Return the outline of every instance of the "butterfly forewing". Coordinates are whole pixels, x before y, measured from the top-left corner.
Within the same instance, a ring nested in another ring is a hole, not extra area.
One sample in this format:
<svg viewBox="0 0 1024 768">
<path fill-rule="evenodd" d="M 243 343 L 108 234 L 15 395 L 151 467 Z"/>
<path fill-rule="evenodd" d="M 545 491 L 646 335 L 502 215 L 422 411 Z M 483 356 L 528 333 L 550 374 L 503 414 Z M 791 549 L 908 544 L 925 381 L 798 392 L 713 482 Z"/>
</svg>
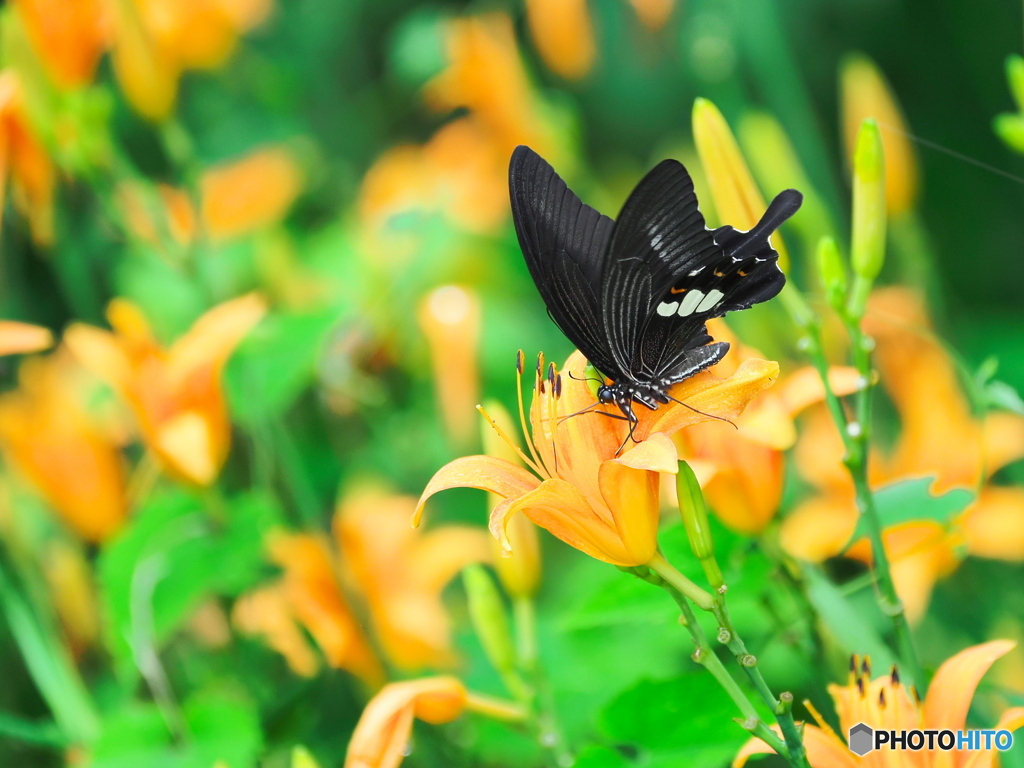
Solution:
<svg viewBox="0 0 1024 768">
<path fill-rule="evenodd" d="M 615 222 L 584 203 L 572 192 L 549 164 L 529 148 L 520 145 L 513 154 L 509 171 L 510 194 L 515 228 L 528 268 L 553 320 L 572 343 L 602 372 L 614 378 L 620 371 L 610 356 L 605 342 L 599 293 L 604 264 L 604 258 Z"/>
</svg>

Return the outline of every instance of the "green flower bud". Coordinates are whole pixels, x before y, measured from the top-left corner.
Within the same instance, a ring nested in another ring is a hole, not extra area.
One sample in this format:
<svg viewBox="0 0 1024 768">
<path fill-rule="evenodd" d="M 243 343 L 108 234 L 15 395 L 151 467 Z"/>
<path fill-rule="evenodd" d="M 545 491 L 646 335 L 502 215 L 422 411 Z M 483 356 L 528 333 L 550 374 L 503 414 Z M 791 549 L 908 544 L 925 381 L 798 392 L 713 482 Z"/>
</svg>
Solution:
<svg viewBox="0 0 1024 768">
<path fill-rule="evenodd" d="M 853 211 L 853 221 L 851 261 L 856 280 L 848 308 L 850 314 L 857 318 L 863 316 L 868 294 L 872 284 L 880 272 L 884 262 L 886 238 L 886 209 L 884 156 L 881 138 L 877 123 L 869 118 L 862 123 L 854 156 Z"/>
<path fill-rule="evenodd" d="M 1017 105 L 1018 110 L 1024 112 L 1024 58 L 1018 55 L 1010 55 L 1006 61 L 1006 71 L 1008 83 L 1013 97 Z"/>
<path fill-rule="evenodd" d="M 587 381 L 588 387 L 596 400 L 598 395 L 598 390 L 605 381 L 605 377 L 589 362 L 585 369 L 584 375 Z"/>
<path fill-rule="evenodd" d="M 845 301 L 848 287 L 847 280 L 846 267 L 839 252 L 837 244 L 833 238 L 826 236 L 819 241 L 817 252 L 819 274 L 830 306 L 837 310 L 841 309 Z"/>
<path fill-rule="evenodd" d="M 303 746 L 297 746 L 293 748 L 291 759 L 291 768 L 320 768 L 319 764 L 308 750 Z"/>
<path fill-rule="evenodd" d="M 464 586 L 467 594 L 469 613 L 475 631 L 490 662 L 501 673 L 509 673 L 515 670 L 515 654 L 506 606 L 497 586 L 489 571 L 483 566 L 476 564 L 464 568 L 462 572 Z"/>
<path fill-rule="evenodd" d="M 678 504 L 691 549 L 700 562 L 712 587 L 717 589 L 725 583 L 714 556 L 714 549 L 706 503 L 695 474 L 686 461 L 680 461 L 676 482 Z"/>
</svg>

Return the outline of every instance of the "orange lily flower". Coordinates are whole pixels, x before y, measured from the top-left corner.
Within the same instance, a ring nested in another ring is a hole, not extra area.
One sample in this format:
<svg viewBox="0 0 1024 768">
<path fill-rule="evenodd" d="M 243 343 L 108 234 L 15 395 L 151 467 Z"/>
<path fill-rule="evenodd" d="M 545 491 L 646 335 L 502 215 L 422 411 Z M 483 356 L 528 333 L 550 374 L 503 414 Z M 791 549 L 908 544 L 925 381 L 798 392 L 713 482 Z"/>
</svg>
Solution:
<svg viewBox="0 0 1024 768">
<path fill-rule="evenodd" d="M 454 661 L 451 645 L 449 619 L 441 601 L 441 590 L 466 564 L 490 561 L 490 552 L 486 533 L 479 529 L 450 524 L 424 533 L 412 528 L 408 524 L 416 506 L 415 499 L 387 492 L 379 488 L 366 487 L 347 495 L 340 504 L 334 519 L 334 532 L 353 583 L 365 598 L 377 639 L 394 665 L 405 670 L 451 665 Z"/>
<path fill-rule="evenodd" d="M 50 357 L 27 359 L 20 368 L 20 388 L 0 397 L 0 440 L 9 461 L 47 501 L 66 524 L 88 541 L 99 542 L 106 540 L 120 529 L 128 513 L 122 459 L 115 445 L 96 425 L 86 412 L 83 402 L 81 373 L 64 352 Z"/>
<path fill-rule="evenodd" d="M 32 44 L 52 80 L 60 87 L 66 89 L 78 88 L 91 83 L 100 59 L 108 46 L 110 37 L 110 22 L 108 10 L 103 0 L 79 0 L 69 3 L 58 0 L 15 0 L 14 5 L 27 31 Z"/>
<path fill-rule="evenodd" d="M 481 318 L 480 302 L 475 294 L 461 286 L 447 285 L 431 291 L 420 306 L 419 323 L 427 342 L 430 354 L 438 403 L 449 436 L 456 446 L 471 442 L 476 424 L 473 407 L 478 401 L 479 376 L 478 365 L 478 347 Z"/>
<path fill-rule="evenodd" d="M 532 38 L 541 56 L 549 68 L 566 79 L 575 80 L 582 78 L 590 71 L 596 56 L 596 46 L 592 21 L 585 0 L 526 0 L 527 20 Z"/>
<path fill-rule="evenodd" d="M 198 487 L 213 484 L 228 455 L 231 437 L 230 423 L 221 382 L 222 371 L 233 350 L 265 314 L 265 303 L 253 293 L 217 306 L 198 319 L 191 329 L 167 350 L 159 345 L 139 307 L 121 298 L 111 302 L 107 313 L 114 333 L 78 323 L 71 326 L 64 335 L 67 344 L 82 363 L 113 388 L 132 410 L 145 442 L 169 473 Z"/>
<path fill-rule="evenodd" d="M 319 669 L 319 663 L 315 651 L 305 637 L 283 584 L 279 583 L 245 593 L 235 604 L 232 611 L 232 622 L 238 630 L 246 634 L 263 637 L 269 646 L 284 657 L 289 667 L 295 674 L 305 677 L 313 677 Z"/>
<path fill-rule="evenodd" d="M 159 245 L 161 224 L 165 225 L 168 233 L 177 244 L 184 245 L 194 241 L 199 227 L 212 241 L 222 241 L 250 233 L 281 220 L 302 189 L 302 177 L 295 159 L 284 146 L 268 146 L 253 151 L 240 158 L 217 165 L 205 171 L 200 178 L 200 208 L 198 215 L 187 193 L 166 185 L 159 185 L 156 190 L 164 210 L 165 222 L 157 223 L 143 199 L 144 190 L 138 182 L 126 182 L 117 189 L 118 200 L 129 228 L 140 239 L 153 245 Z"/>
<path fill-rule="evenodd" d="M 446 38 L 449 66 L 426 85 L 425 95 L 429 104 L 440 110 L 469 109 L 493 138 L 505 159 L 518 144 L 529 144 L 543 153 L 551 142 L 539 118 L 534 95 L 518 52 L 512 21 L 505 13 L 494 13 L 485 16 L 455 19 L 449 22 Z"/>
<path fill-rule="evenodd" d="M 117 0 L 113 56 L 114 70 L 127 99 L 142 116 L 157 122 L 165 119 L 173 109 L 180 75 L 187 69 L 212 69 L 221 65 L 231 54 L 240 35 L 261 23 L 271 10 L 271 0 Z"/>
<path fill-rule="evenodd" d="M 569 377 L 561 377 L 552 364 L 545 379 L 539 369 L 530 414 L 532 432 L 522 425 L 530 456 L 515 448 L 532 472 L 506 460 L 489 456 L 458 458 L 438 471 L 423 492 L 416 513 L 418 519 L 428 498 L 437 492 L 454 487 L 474 487 L 493 492 L 504 499 L 491 513 L 490 529 L 508 551 L 510 547 L 505 530 L 510 518 L 519 512 L 570 545 L 598 559 L 618 565 L 633 566 L 647 563 L 656 555 L 659 508 L 659 473 L 676 474 L 679 456 L 669 436 L 680 429 L 710 418 L 735 419 L 759 392 L 773 383 L 778 374 L 778 363 L 759 360 L 745 360 L 731 377 L 721 380 L 705 372 L 676 385 L 671 394 L 691 407 L 671 403 L 651 412 L 641 407 L 631 449 L 618 451 L 627 442 L 628 426 L 621 420 L 586 413 L 561 422 L 571 414 L 595 406 L 595 398 L 586 381 L 586 361 L 578 351 L 565 363 Z"/>
<path fill-rule="evenodd" d="M 825 392 L 818 373 L 812 367 L 803 367 L 784 377 L 770 390 L 754 401 L 736 421 L 736 426 L 709 421 L 677 433 L 675 440 L 684 458 L 697 460 L 704 493 L 712 510 L 723 523 L 734 530 L 750 535 L 760 533 L 778 512 L 782 497 L 786 452 L 796 440 L 795 416 L 809 406 L 824 399 Z M 733 374 L 743 360 L 760 358 L 760 352 L 739 342 L 721 319 L 709 322 L 709 331 L 715 339 L 731 343 L 730 355 L 710 370 L 716 375 L 725 376 Z M 838 394 L 845 395 L 857 390 L 859 376 L 854 368 L 837 367 L 830 370 L 830 383 Z"/>
<path fill-rule="evenodd" d="M 458 718 L 466 708 L 469 695 L 462 683 L 454 677 L 433 677 L 388 684 L 370 701 L 359 720 L 350 742 L 344 768 L 397 768 L 405 757 L 412 734 L 413 721 L 417 718 L 432 724 L 448 723 Z"/>
<path fill-rule="evenodd" d="M 272 538 L 269 547 L 271 559 L 285 570 L 281 584 L 283 594 L 295 619 L 305 627 L 316 641 L 330 666 L 347 669 L 375 688 L 383 682 L 383 669 L 343 592 L 327 544 L 315 536 L 300 534 L 289 535 L 283 534 Z M 277 634 L 278 647 L 284 648 L 285 635 Z M 299 662 L 293 649 L 285 657 Z"/>
<path fill-rule="evenodd" d="M 2 213 L 6 188 L 9 180 L 16 206 L 28 219 L 33 240 L 40 245 L 52 244 L 54 236 L 54 214 L 53 201 L 56 182 L 56 171 L 54 165 L 30 124 L 21 89 L 21 83 L 13 70 L 2 70 L 0 74 L 0 213 Z"/>
<path fill-rule="evenodd" d="M 675 0 L 629 0 L 635 12 L 643 24 L 653 31 L 661 29 L 669 19 L 675 6 Z"/>
<path fill-rule="evenodd" d="M 944 662 L 936 673 L 924 702 L 920 702 L 899 680 L 897 671 L 872 679 L 867 661 L 862 664 L 854 657 L 849 683 L 845 686 L 829 685 L 829 691 L 835 704 L 843 735 L 860 722 L 884 730 L 965 730 L 967 715 L 977 686 L 992 664 L 1011 650 L 1015 644 L 1005 640 L 997 640 L 966 649 Z M 803 735 L 811 768 L 855 768 L 863 765 L 890 768 L 913 765 L 919 768 L 995 768 L 998 764 L 996 750 L 899 752 L 884 747 L 863 758 L 856 757 L 840 737 L 811 709 L 819 725 L 805 725 Z M 1013 731 L 1024 725 L 1024 707 L 1006 709 L 994 729 Z M 751 755 L 771 752 L 771 748 L 757 738 L 746 744 L 732 763 L 733 768 L 743 768 Z"/>
<path fill-rule="evenodd" d="M 883 535 L 897 589 L 912 620 L 920 618 L 926 609 L 935 581 L 954 570 L 960 559 L 959 550 L 965 543 L 968 554 L 1014 560 L 1024 559 L 1024 489 L 985 487 L 986 480 L 1002 466 L 1024 455 L 1024 419 L 1008 413 L 993 413 L 980 420 L 974 417 L 959 384 L 957 371 L 950 357 L 934 337 L 920 297 L 905 288 L 879 289 L 872 297 L 864 327 L 877 340 L 876 361 L 881 380 L 899 412 L 902 430 L 892 453 L 871 457 L 871 483 L 876 488 L 907 478 L 934 477 L 932 489 L 937 495 L 957 486 L 980 491 L 977 499 L 948 528 L 934 521 L 914 521 L 888 528 Z M 826 412 L 810 413 L 796 450 L 797 464 L 805 478 L 820 489 L 822 493 L 797 507 L 782 525 L 781 541 L 793 556 L 816 561 L 839 554 L 855 530 L 857 514 L 852 484 L 842 464 L 843 444 Z M 847 555 L 870 562 L 870 547 L 866 541 L 851 547 Z"/>
</svg>

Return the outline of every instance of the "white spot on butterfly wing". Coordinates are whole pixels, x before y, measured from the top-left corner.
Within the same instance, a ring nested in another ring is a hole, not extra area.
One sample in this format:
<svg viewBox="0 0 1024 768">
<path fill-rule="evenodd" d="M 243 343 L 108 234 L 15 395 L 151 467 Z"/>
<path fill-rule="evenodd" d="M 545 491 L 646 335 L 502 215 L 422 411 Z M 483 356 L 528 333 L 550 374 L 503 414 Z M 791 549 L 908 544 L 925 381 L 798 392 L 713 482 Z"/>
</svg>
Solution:
<svg viewBox="0 0 1024 768">
<path fill-rule="evenodd" d="M 707 293 L 696 307 L 696 312 L 705 312 L 717 305 L 724 295 L 723 292 L 717 289 L 713 289 Z"/>
<path fill-rule="evenodd" d="M 659 315 L 665 317 L 671 316 L 676 312 L 679 302 L 674 301 L 672 302 L 663 302 L 659 304 L 656 310 Z"/>
<path fill-rule="evenodd" d="M 691 271 L 687 274 L 692 277 L 697 275 L 704 270 L 704 269 L 706 265 L 703 265 Z"/>
<path fill-rule="evenodd" d="M 704 297 L 703 291 L 692 289 L 683 299 L 679 304 L 678 314 L 681 318 L 692 314 L 697 306 Z"/>
</svg>

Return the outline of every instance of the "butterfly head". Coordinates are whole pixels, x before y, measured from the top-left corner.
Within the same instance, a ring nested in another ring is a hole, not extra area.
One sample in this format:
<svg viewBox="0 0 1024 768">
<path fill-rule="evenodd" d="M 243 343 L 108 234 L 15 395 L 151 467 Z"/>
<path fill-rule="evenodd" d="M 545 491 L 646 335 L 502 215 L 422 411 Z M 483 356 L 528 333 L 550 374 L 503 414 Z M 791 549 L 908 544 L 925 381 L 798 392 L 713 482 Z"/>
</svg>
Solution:
<svg viewBox="0 0 1024 768">
<path fill-rule="evenodd" d="M 603 404 L 612 404 L 616 402 L 617 398 L 616 393 L 616 389 L 612 386 L 606 384 L 602 384 L 597 389 L 596 395 L 599 402 Z"/>
</svg>

